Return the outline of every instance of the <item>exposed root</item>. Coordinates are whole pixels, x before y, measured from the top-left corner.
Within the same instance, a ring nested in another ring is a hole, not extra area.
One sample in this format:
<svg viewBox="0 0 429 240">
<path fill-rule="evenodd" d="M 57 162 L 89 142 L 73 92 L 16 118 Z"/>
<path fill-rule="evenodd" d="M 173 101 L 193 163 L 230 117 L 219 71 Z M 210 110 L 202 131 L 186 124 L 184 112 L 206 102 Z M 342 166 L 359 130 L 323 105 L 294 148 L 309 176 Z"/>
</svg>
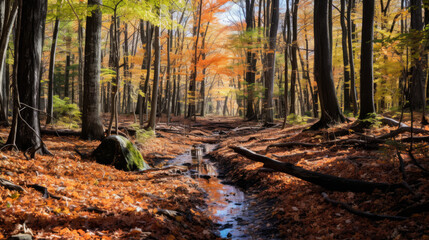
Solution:
<svg viewBox="0 0 429 240">
<path fill-rule="evenodd" d="M 0 179 L 0 186 L 2 186 L 10 190 L 15 190 L 20 192 L 24 192 L 25 191 L 22 187 L 11 182 L 5 179 L 1 178 Z"/>
</svg>

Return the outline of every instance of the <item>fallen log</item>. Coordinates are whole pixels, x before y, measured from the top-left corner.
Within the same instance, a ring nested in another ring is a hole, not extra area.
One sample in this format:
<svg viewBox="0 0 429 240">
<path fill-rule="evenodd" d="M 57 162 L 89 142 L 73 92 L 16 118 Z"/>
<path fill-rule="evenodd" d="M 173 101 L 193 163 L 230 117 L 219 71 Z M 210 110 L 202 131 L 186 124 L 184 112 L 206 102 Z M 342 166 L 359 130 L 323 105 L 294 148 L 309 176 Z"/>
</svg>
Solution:
<svg viewBox="0 0 429 240">
<path fill-rule="evenodd" d="M 64 129 L 59 130 L 51 129 L 42 129 L 40 130 L 42 135 L 62 136 L 80 136 L 81 134 L 81 132 L 80 131 L 76 131 Z"/>
<path fill-rule="evenodd" d="M 377 189 L 384 191 L 393 191 L 396 189 L 406 187 L 401 183 L 392 184 L 386 183 L 380 183 L 368 182 L 359 180 L 336 177 L 336 176 L 325 174 L 308 170 L 290 163 L 285 162 L 281 162 L 259 154 L 245 148 L 236 146 L 229 146 L 235 152 L 251 160 L 264 163 L 264 167 L 272 169 L 279 172 L 283 172 L 293 176 L 317 185 L 329 190 L 347 192 L 345 191 L 356 192 L 371 192 Z"/>
<path fill-rule="evenodd" d="M 339 206 L 340 206 L 349 212 L 356 215 L 374 220 L 386 220 L 384 219 L 400 221 L 408 219 L 406 218 L 408 217 L 401 216 L 381 215 L 368 212 L 361 211 L 353 208 L 349 205 L 345 203 L 331 199 L 329 198 L 327 194 L 323 192 L 322 195 L 325 200 L 326 201 L 334 205 Z"/>
</svg>

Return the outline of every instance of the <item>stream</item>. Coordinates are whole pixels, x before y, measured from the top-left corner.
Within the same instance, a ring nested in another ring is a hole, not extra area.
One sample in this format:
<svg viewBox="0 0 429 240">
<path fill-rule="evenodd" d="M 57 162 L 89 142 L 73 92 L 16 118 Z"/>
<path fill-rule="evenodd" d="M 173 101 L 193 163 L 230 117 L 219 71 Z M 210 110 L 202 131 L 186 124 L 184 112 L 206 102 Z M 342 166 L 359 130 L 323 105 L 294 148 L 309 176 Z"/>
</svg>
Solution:
<svg viewBox="0 0 429 240">
<path fill-rule="evenodd" d="M 166 162 L 166 165 L 173 166 L 185 165 L 190 169 L 187 174 L 196 179 L 199 185 L 207 194 L 206 200 L 208 213 L 213 216 L 220 237 L 231 239 L 255 239 L 253 232 L 253 224 L 252 212 L 249 208 L 251 202 L 251 198 L 238 188 L 223 181 L 223 176 L 216 167 L 214 163 L 210 161 L 209 153 L 214 150 L 217 146 L 216 144 L 202 144 L 173 159 Z"/>
</svg>

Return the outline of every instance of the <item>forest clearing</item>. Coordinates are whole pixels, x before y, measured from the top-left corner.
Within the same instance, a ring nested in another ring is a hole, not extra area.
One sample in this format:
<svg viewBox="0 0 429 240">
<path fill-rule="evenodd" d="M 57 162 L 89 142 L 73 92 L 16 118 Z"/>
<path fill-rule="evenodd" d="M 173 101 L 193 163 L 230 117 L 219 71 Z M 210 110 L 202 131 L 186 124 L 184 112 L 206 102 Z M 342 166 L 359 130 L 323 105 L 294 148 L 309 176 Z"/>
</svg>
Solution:
<svg viewBox="0 0 429 240">
<path fill-rule="evenodd" d="M 0 239 L 360 239 L 429 239 L 429 177 L 428 71 L 429 7 L 427 0 L 175 0 L 0 0 Z"/>
</svg>

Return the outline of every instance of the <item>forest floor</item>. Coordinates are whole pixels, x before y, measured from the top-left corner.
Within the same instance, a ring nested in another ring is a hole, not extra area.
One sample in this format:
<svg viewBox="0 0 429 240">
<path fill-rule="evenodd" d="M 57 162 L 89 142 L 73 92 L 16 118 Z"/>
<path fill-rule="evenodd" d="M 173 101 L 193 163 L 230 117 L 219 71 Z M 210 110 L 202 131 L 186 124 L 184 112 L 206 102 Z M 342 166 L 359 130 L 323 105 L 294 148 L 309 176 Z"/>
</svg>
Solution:
<svg viewBox="0 0 429 240">
<path fill-rule="evenodd" d="M 270 239 L 274 238 L 307 239 L 429 239 L 428 213 L 429 189 L 429 179 L 426 172 L 414 164 L 414 156 L 422 169 L 429 169 L 428 147 L 427 143 L 414 143 L 413 155 L 407 155 L 404 149 L 410 144 L 393 141 L 371 141 L 398 128 L 384 125 L 359 133 L 349 130 L 351 123 L 320 131 L 302 131 L 311 125 L 289 125 L 283 130 L 277 125 L 266 128 L 255 122 L 246 122 L 238 118 L 207 117 L 197 119 L 196 123 L 175 118 L 170 126 L 158 124 L 156 138 L 150 136 L 141 143 L 136 143 L 146 161 L 158 168 L 136 173 L 119 171 L 112 167 L 101 165 L 90 159 L 82 159 L 73 149 L 88 154 L 99 145 L 100 141 L 84 141 L 72 136 L 44 136 L 43 140 L 54 156 L 38 156 L 33 160 L 27 160 L 23 153 L 3 151 L 0 156 L 0 179 L 5 179 L 23 187 L 23 192 L 12 191 L 0 186 L 0 239 L 19 233 L 29 232 L 38 239 L 220 239 L 216 218 L 207 206 L 207 195 L 198 180 L 183 174 L 181 167 L 160 166 L 161 160 L 172 159 L 190 149 L 193 144 L 210 143 L 219 144 L 219 148 L 210 154 L 215 158 L 219 169 L 224 173 L 227 181 L 240 187 L 253 200 L 247 209 L 251 211 L 257 210 L 253 217 L 258 218 L 247 239 Z M 289 175 L 263 168 L 261 163 L 254 162 L 235 153 L 229 146 L 243 146 L 260 154 L 307 169 L 344 178 L 349 178 L 375 182 L 397 183 L 406 182 L 409 189 L 398 189 L 390 191 L 376 190 L 370 193 L 331 191 Z M 346 210 L 344 205 L 336 205 L 323 199 L 323 191 L 330 200 L 342 201 L 355 210 L 383 215 L 395 216 L 407 210 L 408 214 L 399 221 L 353 214 Z M 46 187 L 51 196 L 45 196 L 31 187 L 32 183 Z M 121 116 L 121 124 L 126 127 L 133 123 L 133 116 Z M 307 146 L 281 146 L 286 142 L 313 143 Z M 0 137 L 5 141 L 10 129 L 0 128 Z M 406 131 L 395 136 L 397 139 L 409 137 Z M 399 150 L 404 162 L 402 169 L 397 156 Z M 416 136 L 428 136 L 425 131 Z M 360 141 L 345 141 L 353 138 Z"/>
</svg>

